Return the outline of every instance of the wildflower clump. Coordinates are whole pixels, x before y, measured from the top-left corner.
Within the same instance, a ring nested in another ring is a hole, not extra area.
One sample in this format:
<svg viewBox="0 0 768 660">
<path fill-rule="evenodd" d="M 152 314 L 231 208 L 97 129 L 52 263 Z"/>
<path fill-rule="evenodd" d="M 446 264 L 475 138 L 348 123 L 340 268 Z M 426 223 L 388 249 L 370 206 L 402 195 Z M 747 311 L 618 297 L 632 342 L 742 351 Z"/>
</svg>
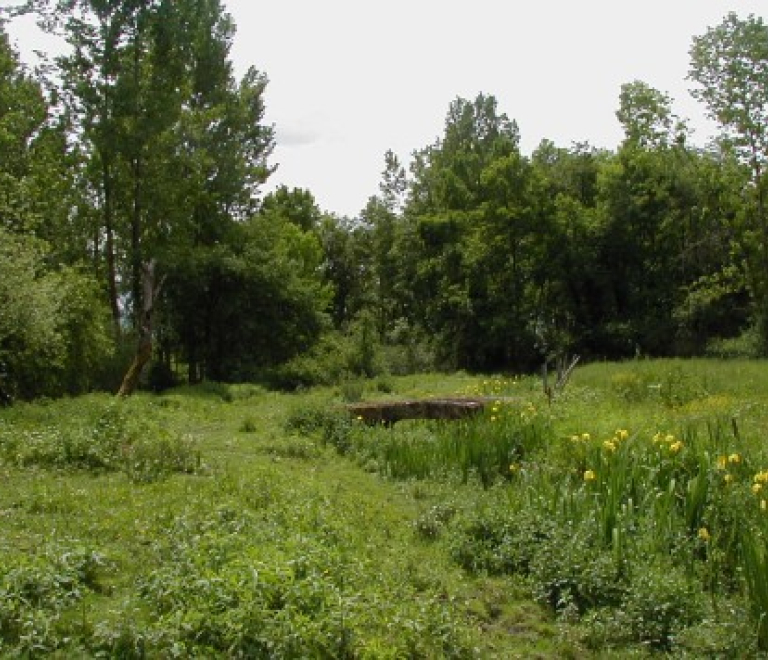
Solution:
<svg viewBox="0 0 768 660">
<path fill-rule="evenodd" d="M 758 495 L 764 495 L 764 490 L 768 490 L 768 470 L 761 470 L 754 475 L 751 489 L 753 494 Z M 765 511 L 765 499 L 761 499 L 761 510 Z"/>
<path fill-rule="evenodd" d="M 653 444 L 659 447 L 661 451 L 665 451 L 672 455 L 680 453 L 684 446 L 683 442 L 670 433 L 657 432 L 652 439 Z"/>
<path fill-rule="evenodd" d="M 605 450 L 610 453 L 614 453 L 623 443 L 629 439 L 629 432 L 625 429 L 617 429 L 611 438 L 603 442 L 602 445 Z"/>
</svg>

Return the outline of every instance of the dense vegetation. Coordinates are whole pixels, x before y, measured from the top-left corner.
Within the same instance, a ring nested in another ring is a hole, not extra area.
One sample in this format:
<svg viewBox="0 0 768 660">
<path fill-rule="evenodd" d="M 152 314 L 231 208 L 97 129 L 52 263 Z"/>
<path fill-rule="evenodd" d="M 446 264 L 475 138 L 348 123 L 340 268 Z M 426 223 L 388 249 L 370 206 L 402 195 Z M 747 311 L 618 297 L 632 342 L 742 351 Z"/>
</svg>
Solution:
<svg viewBox="0 0 768 660">
<path fill-rule="evenodd" d="M 283 187 L 265 196 L 258 192 L 272 171 L 273 128 L 263 123 L 268 78 L 254 68 L 236 80 L 229 55 L 235 27 L 218 0 L 145 0 L 138 2 L 31 0 L 22 7 L 67 41 L 68 52 L 35 72 L 22 66 L 3 31 L 0 35 L 0 396 L 4 400 L 117 388 L 139 340 L 155 339 L 150 384 L 159 389 L 180 380 L 259 381 L 290 388 L 386 371 L 401 373 L 427 367 L 522 371 L 570 354 L 609 359 L 634 356 L 763 355 L 768 344 L 768 223 L 765 207 L 768 97 L 767 29 L 761 18 L 731 16 L 692 41 L 690 75 L 697 96 L 723 129 L 720 138 L 704 148 L 693 144 L 684 120 L 673 113 L 672 98 L 640 81 L 627 82 L 619 91 L 617 114 L 626 138 L 611 152 L 582 143 L 562 148 L 545 139 L 531 155 L 521 153 L 518 129 L 489 94 L 451 101 L 442 136 L 415 152 L 407 173 L 394 153 L 387 153 L 380 189 L 355 219 L 320 211 L 310 191 Z M 146 324 L 147 291 L 158 293 L 151 326 Z M 155 288 L 144 282 L 148 264 L 157 264 Z"/>
<path fill-rule="evenodd" d="M 0 412 L 0 656 L 5 657 L 315 657 L 384 658 L 407 657 L 757 657 L 768 652 L 768 512 L 768 455 L 763 442 L 768 424 L 768 391 L 762 361 L 638 361 L 578 368 L 566 390 L 549 402 L 536 379 L 423 376 L 377 378 L 360 384 L 360 390 L 324 388 L 301 394 L 277 394 L 252 385 L 202 385 L 124 399 L 102 394 L 18 404 Z M 345 395 L 387 396 L 484 393 L 493 400 L 483 416 L 467 422 L 400 422 L 392 428 L 368 427 L 342 410 Z"/>
<path fill-rule="evenodd" d="M 690 80 L 723 134 L 709 146 L 696 146 L 668 96 L 637 80 L 621 87 L 617 112 L 626 136 L 614 151 L 543 141 L 532 154 L 521 153 L 518 129 L 488 93 L 451 102 L 442 136 L 414 153 L 408 173 L 394 153 L 386 153 L 380 190 L 354 219 L 319 210 L 311 191 L 285 187 L 260 195 L 272 171 L 273 128 L 263 123 L 267 76 L 253 68 L 238 81 L 228 56 L 235 28 L 219 0 L 30 0 L 23 6 L 71 47 L 49 67 L 32 72 L 20 63 L 0 23 L 0 606 L 0 657 L 82 657 L 566 657 L 613 656 L 748 657 L 768 653 L 768 396 L 762 361 L 710 359 L 768 355 L 768 131 L 768 28 L 760 18 L 731 15 L 692 42 Z M 373 429 L 349 416 L 342 403 L 362 397 L 450 394 L 489 396 L 486 413 L 467 422 L 412 421 Z M 406 376 L 438 367 L 488 373 L 527 373 L 545 363 L 564 367 L 576 352 L 586 358 L 567 386 L 542 388 L 538 377 Z M 143 394 L 112 397 L 129 365 L 153 354 Z"/>
</svg>

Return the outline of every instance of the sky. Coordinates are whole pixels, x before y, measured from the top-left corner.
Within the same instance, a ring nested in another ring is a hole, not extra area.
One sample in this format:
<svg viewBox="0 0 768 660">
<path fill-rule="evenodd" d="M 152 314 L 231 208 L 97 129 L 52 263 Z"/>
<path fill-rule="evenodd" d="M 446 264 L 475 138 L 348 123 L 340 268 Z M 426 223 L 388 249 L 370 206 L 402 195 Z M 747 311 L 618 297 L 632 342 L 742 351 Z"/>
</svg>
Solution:
<svg viewBox="0 0 768 660">
<path fill-rule="evenodd" d="M 239 77 L 252 65 L 268 75 L 266 122 L 275 125 L 277 144 L 271 161 L 279 167 L 263 191 L 282 185 L 310 189 L 323 211 L 355 217 L 378 190 L 386 150 L 392 149 L 406 165 L 412 152 L 435 142 L 442 134 L 449 104 L 458 97 L 473 99 L 481 92 L 495 96 L 500 110 L 519 123 L 522 150 L 528 154 L 545 138 L 564 148 L 578 141 L 614 150 L 623 137 L 616 115 L 621 84 L 640 80 L 672 97 L 676 114 L 689 119 L 696 143 L 704 145 L 714 130 L 701 105 L 690 97 L 691 82 L 686 80 L 692 38 L 715 26 L 732 10 L 745 19 L 750 13 L 768 19 L 766 0 L 579 0 L 462 0 L 223 0 L 237 27 L 231 55 Z M 8 28 L 24 60 L 29 60 L 33 48 L 50 49 L 48 43 L 26 23 Z"/>
</svg>

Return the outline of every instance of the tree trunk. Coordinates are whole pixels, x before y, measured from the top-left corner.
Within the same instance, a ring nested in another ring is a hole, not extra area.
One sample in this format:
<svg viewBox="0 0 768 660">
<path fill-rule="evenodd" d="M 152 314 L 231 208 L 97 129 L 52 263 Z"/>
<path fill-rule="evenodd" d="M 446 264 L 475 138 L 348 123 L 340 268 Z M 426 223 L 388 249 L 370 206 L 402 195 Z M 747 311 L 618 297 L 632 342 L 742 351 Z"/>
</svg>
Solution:
<svg viewBox="0 0 768 660">
<path fill-rule="evenodd" d="M 109 297 L 115 337 L 119 340 L 121 335 L 121 318 L 118 297 L 116 263 L 114 240 L 114 217 L 112 183 L 111 175 L 109 167 L 105 162 L 103 169 L 104 203 L 104 222 L 106 238 L 105 245 Z"/>
<path fill-rule="evenodd" d="M 152 354 L 153 326 L 152 328 L 154 305 L 155 301 L 159 295 L 163 280 L 156 284 L 155 261 L 151 261 L 142 265 L 143 304 L 137 349 L 133 362 L 125 375 L 118 396 L 129 396 L 135 391 L 144 368 L 151 358 Z"/>
</svg>

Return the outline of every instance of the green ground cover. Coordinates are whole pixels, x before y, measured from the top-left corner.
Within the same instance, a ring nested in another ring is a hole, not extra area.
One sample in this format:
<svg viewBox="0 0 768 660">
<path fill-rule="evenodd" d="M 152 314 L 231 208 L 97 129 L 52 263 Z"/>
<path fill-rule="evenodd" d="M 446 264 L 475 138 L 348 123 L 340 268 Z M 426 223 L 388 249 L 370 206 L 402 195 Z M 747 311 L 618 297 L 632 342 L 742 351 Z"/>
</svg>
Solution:
<svg viewBox="0 0 768 660">
<path fill-rule="evenodd" d="M 536 379 L 432 375 L 382 379 L 289 395 L 250 386 L 211 385 L 119 400 L 103 395 L 22 404 L 0 411 L 0 655 L 79 657 L 646 657 L 754 657 L 768 650 L 768 456 L 764 441 L 768 419 L 768 365 L 761 362 L 639 361 L 581 367 L 558 399 L 548 404 Z M 406 421 L 389 428 L 370 428 L 343 413 L 344 399 L 479 393 L 500 398 L 472 422 Z"/>
</svg>

